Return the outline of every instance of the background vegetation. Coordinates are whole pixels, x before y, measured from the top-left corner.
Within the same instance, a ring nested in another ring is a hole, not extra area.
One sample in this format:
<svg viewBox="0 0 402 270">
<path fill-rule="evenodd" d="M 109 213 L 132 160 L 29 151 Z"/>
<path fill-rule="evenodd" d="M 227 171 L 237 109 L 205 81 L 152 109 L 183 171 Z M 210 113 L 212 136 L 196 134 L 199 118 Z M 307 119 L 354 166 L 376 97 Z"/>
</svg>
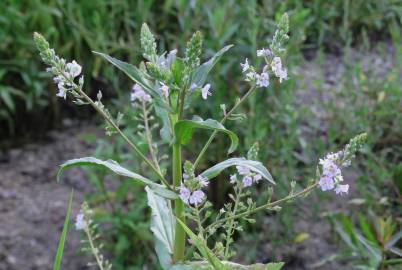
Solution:
<svg viewBox="0 0 402 270">
<path fill-rule="evenodd" d="M 139 32 L 142 22 L 147 22 L 157 36 L 160 46 L 166 50 L 182 48 L 195 30 L 201 30 L 205 40 L 204 46 L 208 56 L 230 42 L 236 45 L 217 67 L 210 79 L 214 94 L 208 101 L 193 108 L 200 115 L 212 114 L 216 119 L 221 114 L 220 103 L 232 104 L 243 88 L 239 63 L 247 57 L 256 61 L 255 51 L 266 44 L 272 33 L 275 20 L 285 11 L 289 13 L 291 29 L 287 66 L 291 68 L 290 79 L 285 84 L 273 86 L 270 91 L 259 91 L 241 111 L 251 117 L 246 121 L 228 123 L 244 138 L 242 154 L 257 140 L 261 148 L 260 157 L 267 165 L 279 185 L 277 193 L 287 192 L 290 180 L 302 181 L 302 176 L 312 172 L 319 156 L 329 149 L 334 150 L 360 132 L 368 131 L 369 143 L 351 177 L 356 179 L 356 192 L 353 197 L 358 198 L 345 214 L 348 218 L 330 213 L 330 222 L 349 248 L 343 256 L 351 256 L 363 264 L 375 267 L 379 262 L 364 260 L 371 256 L 356 236 L 361 229 L 368 242 L 378 243 L 379 261 L 386 249 L 382 245 L 400 230 L 402 179 L 402 51 L 401 41 L 402 0 L 344 0 L 335 1 L 315 0 L 309 1 L 287 0 L 246 1 L 124 0 L 104 1 L 6 0 L 0 2 L 0 85 L 0 137 L 2 147 L 19 141 L 39 136 L 49 129 L 60 127 L 62 119 L 85 115 L 90 118 L 90 113 L 56 101 L 55 88 L 45 72 L 32 41 L 32 32 L 41 32 L 65 59 L 75 59 L 84 66 L 87 90 L 93 97 L 100 88 L 114 110 L 120 110 L 127 102 L 132 84 L 126 77 L 90 51 L 101 51 L 123 60 L 136 63 L 142 59 L 139 53 Z M 151 251 L 151 239 L 146 216 L 148 212 L 143 193 L 123 180 L 111 191 L 105 189 L 105 174 L 88 171 L 95 192 L 87 195 L 94 206 L 99 206 L 98 220 L 104 225 L 109 251 L 116 269 L 132 269 L 128 266 L 155 263 L 155 258 L 142 257 L 144 246 Z M 291 243 L 295 234 L 293 225 L 298 216 L 298 208 L 283 210 L 278 216 L 278 222 L 269 228 L 270 240 L 279 247 Z M 140 169 L 135 157 L 126 151 L 117 137 L 112 144 L 98 138 L 96 155 L 129 164 Z M 224 204 L 225 181 L 214 181 L 209 194 L 217 206 Z M 390 217 L 394 228 L 389 237 L 375 230 L 375 225 Z M 136 111 L 125 111 L 127 132 L 136 133 Z M 210 153 L 225 155 L 218 144 Z M 249 232 L 257 237 L 262 229 L 262 225 Z M 218 158 L 214 155 L 200 167 L 204 167 Z M 197 151 L 202 146 L 194 142 L 192 150 Z M 85 140 L 96 140 L 92 135 Z"/>
</svg>

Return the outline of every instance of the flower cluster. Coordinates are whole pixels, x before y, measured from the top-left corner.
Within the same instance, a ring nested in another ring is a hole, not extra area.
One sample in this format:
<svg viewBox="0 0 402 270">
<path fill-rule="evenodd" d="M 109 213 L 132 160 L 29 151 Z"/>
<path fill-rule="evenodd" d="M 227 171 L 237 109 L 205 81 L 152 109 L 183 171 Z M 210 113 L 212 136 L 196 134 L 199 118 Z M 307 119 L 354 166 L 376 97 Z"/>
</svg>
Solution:
<svg viewBox="0 0 402 270">
<path fill-rule="evenodd" d="M 341 173 L 341 166 L 345 167 L 351 162 L 342 162 L 343 151 L 339 151 L 341 152 L 327 154 L 324 159 L 320 159 L 319 163 L 322 167 L 322 173 L 319 182 L 320 187 L 323 191 L 334 190 L 336 194 L 343 194 L 348 192 L 349 185 L 342 185 L 339 183 L 343 182 L 343 177 Z"/>
<path fill-rule="evenodd" d="M 47 71 L 51 73 L 55 76 L 53 80 L 57 84 L 58 90 L 57 96 L 66 99 L 68 92 L 72 92 L 77 96 L 75 92 L 77 86 L 74 81 L 76 77 L 77 77 L 81 74 L 82 68 L 75 60 L 69 63 L 66 63 L 66 60 L 56 55 L 54 49 L 50 48 L 49 44 L 41 34 L 35 33 L 34 35 L 34 39 L 42 59 L 46 64 L 50 66 Z M 81 76 L 79 80 L 79 86 L 82 87 L 84 82 L 83 76 Z"/>
<path fill-rule="evenodd" d="M 262 178 L 263 177 L 259 174 L 251 171 L 250 168 L 246 167 L 247 166 L 238 165 L 237 167 L 236 165 L 237 173 L 241 176 L 242 180 L 241 181 L 243 186 L 246 187 L 252 186 L 253 183 L 258 183 Z M 236 173 L 230 176 L 230 183 L 235 184 L 238 180 Z"/>
<path fill-rule="evenodd" d="M 179 196 L 183 202 L 189 205 L 193 205 L 197 206 L 203 202 L 206 196 L 202 189 L 203 188 L 208 186 L 209 182 L 207 178 L 201 175 L 195 176 L 194 171 L 193 165 L 188 161 L 186 161 L 184 167 L 183 180 L 179 188 Z"/>
<path fill-rule="evenodd" d="M 322 167 L 322 172 L 318 183 L 322 191 L 334 190 L 335 194 L 347 194 L 349 189 L 349 184 L 341 184 L 343 181 L 343 177 L 341 172 L 341 168 L 347 167 L 351 165 L 351 160 L 354 156 L 357 151 L 361 149 L 365 142 L 367 138 L 367 133 L 363 133 L 353 138 L 345 147 L 344 150 L 334 153 L 328 153 L 324 159 L 320 159 L 319 163 Z"/>
<path fill-rule="evenodd" d="M 137 100 L 139 100 L 141 102 L 151 102 L 152 100 L 151 96 L 144 91 L 142 87 L 138 84 L 134 84 L 132 88 L 131 97 L 131 102 L 133 103 Z"/>
<path fill-rule="evenodd" d="M 288 78 L 287 69 L 283 67 L 281 59 L 279 56 L 274 56 L 271 50 L 264 48 L 257 51 L 257 56 L 265 58 L 266 64 L 263 69 L 263 70 L 260 74 L 256 72 L 254 67 L 249 64 L 248 59 L 245 60 L 245 63 L 241 63 L 242 72 L 245 73 L 246 81 L 255 82 L 257 87 L 269 87 L 269 74 L 271 69 L 272 74 L 278 78 L 280 83 Z"/>
</svg>

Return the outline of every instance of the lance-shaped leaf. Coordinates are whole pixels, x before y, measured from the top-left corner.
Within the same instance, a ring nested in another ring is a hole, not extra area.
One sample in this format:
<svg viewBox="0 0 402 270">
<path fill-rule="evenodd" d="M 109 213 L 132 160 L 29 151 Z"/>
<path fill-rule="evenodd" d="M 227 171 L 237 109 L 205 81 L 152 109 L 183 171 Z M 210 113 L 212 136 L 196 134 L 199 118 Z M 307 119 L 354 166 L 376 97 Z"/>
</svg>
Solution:
<svg viewBox="0 0 402 270">
<path fill-rule="evenodd" d="M 263 264 L 259 263 L 250 265 L 243 265 L 236 263 L 228 261 L 222 261 L 222 264 L 229 270 L 279 270 L 283 267 L 284 263 L 283 262 Z M 200 261 L 195 261 L 193 262 L 188 262 L 184 264 L 176 265 L 175 265 L 171 268 L 168 270 L 214 270 L 214 269 L 208 262 Z"/>
<path fill-rule="evenodd" d="M 54 263 L 53 268 L 53 270 L 59 270 L 61 265 L 62 258 L 66 239 L 69 227 L 72 204 L 73 195 L 73 191 L 72 190 L 69 197 L 69 201 L 68 205 L 65 219 L 61 235 L 59 241 L 57 249 Z"/>
<path fill-rule="evenodd" d="M 227 269 L 211 250 L 207 247 L 207 245 L 184 224 L 181 220 L 176 218 L 176 219 L 185 231 L 188 236 L 189 236 L 193 243 L 197 248 L 200 252 L 203 257 L 208 260 L 210 264 L 214 267 L 215 270 L 227 270 Z"/>
<path fill-rule="evenodd" d="M 259 174 L 264 178 L 273 184 L 275 184 L 275 183 L 271 175 L 267 169 L 262 163 L 258 161 L 248 160 L 244 158 L 231 158 L 217 164 L 201 173 L 201 175 L 209 179 L 211 179 L 217 176 L 218 175 L 225 169 L 232 166 L 244 166 L 248 168 L 252 171 Z"/>
<path fill-rule="evenodd" d="M 143 88 L 145 92 L 146 92 L 152 96 L 154 100 L 158 105 L 163 107 L 166 109 L 170 110 L 169 106 L 163 101 L 159 93 L 153 88 L 143 79 L 144 75 L 138 68 L 133 65 L 117 59 L 106 54 L 98 52 L 93 52 L 98 55 L 99 55 L 111 63 L 122 71 Z"/>
<path fill-rule="evenodd" d="M 150 188 L 146 187 L 146 189 L 148 200 L 148 204 L 152 210 L 151 223 L 151 230 L 155 237 L 155 249 L 159 259 L 161 267 L 166 270 L 171 268 L 172 262 L 172 257 L 174 248 L 175 228 L 175 218 L 174 218 L 170 201 L 158 195 Z"/>
<path fill-rule="evenodd" d="M 206 62 L 201 65 L 195 69 L 192 80 L 192 83 L 194 83 L 199 86 L 202 86 L 205 82 L 209 73 L 217 62 L 220 60 L 221 56 L 229 50 L 233 45 L 227 45 L 216 53 L 215 55 Z"/>
<path fill-rule="evenodd" d="M 199 117 L 194 117 L 193 120 L 181 120 L 176 123 L 174 128 L 175 136 L 175 142 L 181 144 L 187 144 L 191 139 L 196 128 L 205 129 L 222 132 L 229 136 L 231 141 L 231 145 L 227 153 L 231 153 L 237 148 L 239 139 L 236 134 L 231 131 L 227 130 L 222 124 L 215 120 L 211 119 L 203 120 Z"/>
<path fill-rule="evenodd" d="M 62 164 L 57 175 L 57 181 L 59 181 L 60 177 L 65 170 L 73 167 L 82 166 L 93 166 L 106 168 L 119 175 L 127 177 L 136 182 L 148 186 L 154 190 L 154 192 L 163 197 L 169 199 L 177 199 L 178 197 L 176 193 L 168 189 L 161 185 L 154 182 L 149 179 L 130 171 L 127 169 L 121 166 L 116 162 L 112 160 L 108 160 L 104 161 L 93 157 L 85 157 L 81 158 L 69 160 Z"/>
</svg>

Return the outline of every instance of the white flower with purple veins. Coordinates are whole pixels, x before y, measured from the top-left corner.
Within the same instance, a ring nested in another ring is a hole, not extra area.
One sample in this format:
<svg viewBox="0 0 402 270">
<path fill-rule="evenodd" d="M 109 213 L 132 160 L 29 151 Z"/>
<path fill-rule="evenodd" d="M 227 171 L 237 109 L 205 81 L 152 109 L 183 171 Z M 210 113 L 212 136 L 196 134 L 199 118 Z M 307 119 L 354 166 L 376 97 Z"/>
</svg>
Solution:
<svg viewBox="0 0 402 270">
<path fill-rule="evenodd" d="M 81 230 L 85 229 L 86 224 L 85 220 L 84 215 L 81 210 L 77 215 L 76 217 L 76 221 L 75 226 L 76 230 Z"/>
<path fill-rule="evenodd" d="M 201 90 L 201 94 L 203 99 L 205 100 L 209 97 L 207 96 L 211 96 L 212 95 L 210 91 L 209 90 L 211 86 L 209 85 L 211 84 L 206 84 Z"/>
<path fill-rule="evenodd" d="M 262 176 L 259 174 L 255 174 L 257 175 L 254 175 L 253 180 L 256 184 L 257 183 L 262 179 Z"/>
<path fill-rule="evenodd" d="M 151 96 L 147 94 L 139 84 L 134 84 L 133 88 L 132 89 L 131 98 L 131 102 L 138 100 L 145 102 L 149 102 L 152 100 Z"/>
<path fill-rule="evenodd" d="M 336 190 L 334 190 L 336 194 L 340 195 L 347 194 L 349 189 L 349 185 L 347 184 L 345 185 L 339 185 L 334 189 Z"/>
<path fill-rule="evenodd" d="M 189 199 L 191 194 L 190 190 L 186 187 L 185 187 L 183 183 L 182 183 L 179 190 L 179 196 L 182 201 L 187 204 L 189 204 Z"/>
<path fill-rule="evenodd" d="M 209 185 L 209 183 L 208 178 L 204 177 L 201 175 L 200 174 L 197 178 L 197 179 L 202 187 L 205 187 Z"/>
<path fill-rule="evenodd" d="M 58 85 L 58 94 L 57 92 L 56 96 L 66 99 L 68 89 L 64 87 L 64 83 L 63 82 L 59 82 Z"/>
<path fill-rule="evenodd" d="M 319 181 L 319 184 L 322 191 L 332 190 L 334 188 L 335 184 L 334 179 L 331 177 L 326 175 L 322 175 Z"/>
<path fill-rule="evenodd" d="M 284 69 L 282 65 L 281 58 L 279 57 L 274 57 L 271 64 L 271 68 L 276 77 L 278 77 L 281 84 L 282 81 L 287 79 L 287 71 L 285 67 Z"/>
<path fill-rule="evenodd" d="M 253 182 L 253 178 L 251 176 L 247 175 L 245 177 L 244 175 L 242 182 L 244 187 L 247 187 L 252 186 Z"/>
<path fill-rule="evenodd" d="M 271 51 L 268 49 L 263 48 L 259 50 L 257 50 L 256 55 L 257 53 L 257 57 L 268 57 L 272 55 Z"/>
<path fill-rule="evenodd" d="M 202 203 L 202 202 L 205 197 L 205 193 L 201 190 L 197 190 L 195 191 L 191 194 L 191 195 L 189 199 L 189 203 L 194 205 L 198 205 L 198 204 Z"/>
<path fill-rule="evenodd" d="M 256 75 L 256 83 L 257 87 L 268 87 L 269 85 L 269 74 L 265 72 L 264 72 L 260 74 L 256 74 L 255 77 Z"/>
<path fill-rule="evenodd" d="M 79 76 L 82 70 L 82 68 L 74 59 L 71 63 L 67 63 L 66 66 L 65 70 L 70 78 L 73 79 L 78 76 Z"/>
<path fill-rule="evenodd" d="M 242 73 L 244 73 L 248 71 L 250 67 L 249 62 L 248 64 L 248 60 L 246 57 L 244 65 L 243 63 L 240 64 L 242 68 Z"/>
<path fill-rule="evenodd" d="M 161 85 L 160 89 L 162 93 L 162 95 L 166 98 L 170 97 L 169 96 L 169 87 L 165 84 L 162 82 L 161 81 Z"/>
<path fill-rule="evenodd" d="M 250 168 L 246 167 L 246 166 L 239 165 L 237 166 L 236 167 L 237 170 L 240 175 L 247 175 L 251 173 L 251 172 Z"/>
</svg>

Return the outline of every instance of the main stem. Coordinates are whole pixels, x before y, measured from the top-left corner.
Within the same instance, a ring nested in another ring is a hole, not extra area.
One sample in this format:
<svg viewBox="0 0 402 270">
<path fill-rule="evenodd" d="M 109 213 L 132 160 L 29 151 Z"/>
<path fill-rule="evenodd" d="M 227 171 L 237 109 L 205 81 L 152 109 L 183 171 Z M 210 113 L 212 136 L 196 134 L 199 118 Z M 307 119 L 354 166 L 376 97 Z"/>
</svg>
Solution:
<svg viewBox="0 0 402 270">
<path fill-rule="evenodd" d="M 172 160 L 173 180 L 173 187 L 176 188 L 180 185 L 182 178 L 181 151 L 181 147 L 179 143 L 174 143 L 173 146 Z M 174 262 L 182 261 L 184 259 L 185 243 L 185 231 L 177 221 L 176 223 L 175 234 L 174 251 L 173 258 Z M 180 198 L 175 200 L 174 205 L 174 210 L 176 218 L 180 219 L 185 224 L 184 209 L 184 203 Z M 176 114 L 171 116 L 172 124 L 172 128 L 177 123 L 178 119 L 178 115 Z"/>
</svg>

